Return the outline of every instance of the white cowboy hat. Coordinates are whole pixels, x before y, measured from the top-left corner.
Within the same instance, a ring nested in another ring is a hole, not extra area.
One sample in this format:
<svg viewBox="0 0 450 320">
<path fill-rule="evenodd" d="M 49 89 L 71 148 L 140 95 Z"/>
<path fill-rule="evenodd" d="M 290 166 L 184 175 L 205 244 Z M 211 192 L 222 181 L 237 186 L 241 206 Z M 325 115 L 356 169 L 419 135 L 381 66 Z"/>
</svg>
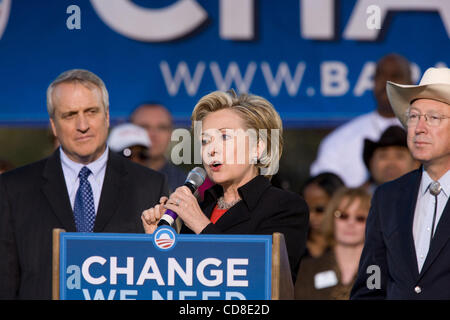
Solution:
<svg viewBox="0 0 450 320">
<path fill-rule="evenodd" d="M 428 68 L 424 74 L 418 85 L 404 85 L 398 84 L 388 81 L 386 87 L 388 98 L 395 114 L 405 128 L 407 127 L 407 122 L 406 113 L 412 101 L 423 98 L 440 101 L 450 105 L 450 68 Z"/>
</svg>

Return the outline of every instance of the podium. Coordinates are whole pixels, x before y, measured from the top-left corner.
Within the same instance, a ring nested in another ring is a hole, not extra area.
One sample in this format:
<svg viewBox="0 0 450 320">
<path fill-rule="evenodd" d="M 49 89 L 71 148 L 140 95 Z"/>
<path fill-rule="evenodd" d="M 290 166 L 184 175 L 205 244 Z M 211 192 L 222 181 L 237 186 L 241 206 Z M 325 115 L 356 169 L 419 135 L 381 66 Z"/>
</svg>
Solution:
<svg viewBox="0 0 450 320">
<path fill-rule="evenodd" d="M 278 300 L 293 299 L 294 291 L 286 247 L 283 234 L 277 233 L 271 235 L 187 235 L 177 234 L 171 227 L 159 227 L 153 235 L 137 234 L 69 233 L 61 229 L 53 229 L 53 242 L 52 299 L 57 300 L 137 300 L 236 300 Z"/>
</svg>

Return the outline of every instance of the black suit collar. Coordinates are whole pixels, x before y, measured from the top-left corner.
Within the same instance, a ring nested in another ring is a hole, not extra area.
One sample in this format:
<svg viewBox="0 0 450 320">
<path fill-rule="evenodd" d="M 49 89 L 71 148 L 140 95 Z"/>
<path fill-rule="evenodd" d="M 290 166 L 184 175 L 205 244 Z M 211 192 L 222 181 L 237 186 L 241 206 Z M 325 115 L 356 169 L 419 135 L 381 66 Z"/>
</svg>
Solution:
<svg viewBox="0 0 450 320">
<path fill-rule="evenodd" d="M 238 192 L 242 200 L 246 205 L 250 211 L 254 210 L 258 203 L 262 194 L 265 190 L 271 186 L 271 184 L 269 180 L 263 176 L 258 175 L 247 183 L 239 188 L 238 187 Z M 223 194 L 223 188 L 219 185 L 215 185 L 209 189 L 205 191 L 205 203 L 217 203 L 218 198 L 220 198 Z"/>
<path fill-rule="evenodd" d="M 422 170 L 419 169 L 412 172 L 403 180 L 404 184 L 397 187 L 399 194 L 399 198 L 397 202 L 397 212 L 402 214 L 398 215 L 399 219 L 397 222 L 401 236 L 401 241 L 403 241 L 401 247 L 406 249 L 400 254 L 404 255 L 406 263 L 410 268 L 411 273 L 416 279 L 418 276 L 418 267 L 413 234 L 413 225 L 415 210 L 420 184 L 422 174 Z M 411 185 L 414 188 L 411 190 Z"/>
<path fill-rule="evenodd" d="M 125 159 L 113 152 L 109 151 L 108 159 L 99 205 L 94 227 L 94 232 L 102 232 L 108 222 L 117 211 L 123 195 L 124 180 L 127 175 L 127 171 L 123 162 Z"/>
<path fill-rule="evenodd" d="M 76 230 L 73 214 L 62 169 L 59 150 L 56 150 L 47 160 L 43 173 L 44 182 L 42 189 L 47 198 L 54 213 L 60 221 L 64 229 L 68 232 L 75 232 Z M 97 214 L 94 227 L 94 232 L 101 232 L 118 208 L 121 199 L 123 184 L 123 179 L 125 179 L 127 172 L 123 160 L 119 155 L 109 151 L 108 158 L 104 180 Z"/>
<path fill-rule="evenodd" d="M 238 192 L 242 200 L 231 208 L 214 225 L 222 231 L 225 231 L 230 228 L 245 221 L 250 219 L 250 214 L 257 206 L 264 191 L 271 186 L 270 180 L 262 176 L 257 176 L 242 187 L 238 188 Z M 204 212 L 207 217 L 210 217 L 219 197 L 223 196 L 223 189 L 220 185 L 216 185 L 205 191 L 205 199 L 203 203 Z"/>
<path fill-rule="evenodd" d="M 57 149 L 47 160 L 43 173 L 44 182 L 42 188 L 43 192 L 47 198 L 51 207 L 52 207 L 54 213 L 58 218 L 65 230 L 69 232 L 75 232 L 76 230 L 73 214 L 62 169 L 60 158 L 59 149 Z"/>
</svg>

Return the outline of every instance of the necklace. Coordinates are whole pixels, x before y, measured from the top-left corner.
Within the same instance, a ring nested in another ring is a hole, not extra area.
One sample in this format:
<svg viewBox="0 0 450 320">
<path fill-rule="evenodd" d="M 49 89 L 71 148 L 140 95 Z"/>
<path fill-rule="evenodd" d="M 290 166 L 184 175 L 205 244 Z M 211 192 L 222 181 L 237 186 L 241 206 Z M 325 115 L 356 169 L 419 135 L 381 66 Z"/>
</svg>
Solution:
<svg viewBox="0 0 450 320">
<path fill-rule="evenodd" d="M 229 209 L 235 205 L 235 204 L 241 200 L 242 199 L 238 199 L 233 201 L 229 203 L 225 202 L 224 198 L 222 195 L 218 200 L 217 204 L 218 208 L 222 210 L 227 209 Z"/>
</svg>

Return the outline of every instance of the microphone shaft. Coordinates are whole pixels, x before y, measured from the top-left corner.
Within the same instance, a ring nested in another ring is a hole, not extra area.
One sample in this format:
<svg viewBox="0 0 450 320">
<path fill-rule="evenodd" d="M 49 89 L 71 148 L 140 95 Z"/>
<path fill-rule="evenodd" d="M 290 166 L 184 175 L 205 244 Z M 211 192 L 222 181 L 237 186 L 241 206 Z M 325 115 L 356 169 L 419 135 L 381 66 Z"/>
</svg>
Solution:
<svg viewBox="0 0 450 320">
<path fill-rule="evenodd" d="M 175 222 L 178 216 L 178 214 L 173 211 L 169 209 L 167 209 L 164 215 L 163 215 L 158 223 L 158 227 L 161 226 L 172 226 Z M 190 191 L 194 194 L 196 190 L 196 186 L 191 183 L 187 181 L 188 182 L 185 182 L 184 186 L 188 187 Z"/>
</svg>

